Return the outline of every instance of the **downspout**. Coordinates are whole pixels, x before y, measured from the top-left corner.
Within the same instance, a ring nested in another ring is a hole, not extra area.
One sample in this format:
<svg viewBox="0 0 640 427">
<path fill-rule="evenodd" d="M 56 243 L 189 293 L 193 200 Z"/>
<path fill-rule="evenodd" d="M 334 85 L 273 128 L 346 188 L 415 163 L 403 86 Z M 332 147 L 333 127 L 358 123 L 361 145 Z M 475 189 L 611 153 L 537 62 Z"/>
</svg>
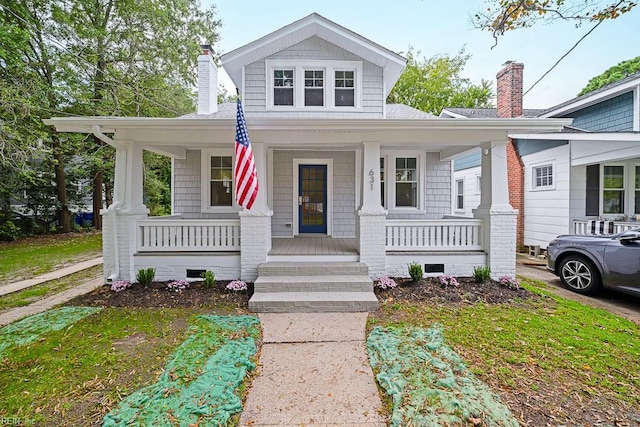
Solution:
<svg viewBox="0 0 640 427">
<path fill-rule="evenodd" d="M 111 282 L 119 277 L 120 272 L 119 263 L 119 256 L 117 230 L 116 211 L 122 204 L 122 201 L 114 201 L 107 209 L 107 214 L 111 223 L 112 235 L 112 240 L 114 255 L 114 272 L 107 278 L 107 282 Z M 122 149 L 122 146 L 102 132 L 99 125 L 92 125 L 93 135 L 102 141 L 118 149 Z"/>
</svg>

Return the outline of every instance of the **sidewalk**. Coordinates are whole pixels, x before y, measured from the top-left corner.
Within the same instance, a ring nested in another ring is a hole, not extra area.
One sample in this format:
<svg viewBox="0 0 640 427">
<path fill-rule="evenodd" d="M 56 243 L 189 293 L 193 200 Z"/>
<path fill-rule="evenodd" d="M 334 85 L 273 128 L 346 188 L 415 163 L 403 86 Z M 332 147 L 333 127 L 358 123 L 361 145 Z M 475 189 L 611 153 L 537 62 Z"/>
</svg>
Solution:
<svg viewBox="0 0 640 427">
<path fill-rule="evenodd" d="M 263 341 L 257 374 L 249 391 L 246 403 L 240 418 L 240 426 L 338 426 L 386 426 L 386 420 L 380 415 L 382 404 L 366 352 L 365 341 L 365 330 L 367 313 L 265 313 L 259 315 L 263 331 Z"/>
<path fill-rule="evenodd" d="M 0 285 L 0 296 L 8 294 L 22 290 L 48 281 L 57 279 L 86 269 L 103 263 L 103 257 L 88 260 L 41 275 L 34 278 L 11 283 L 3 285 Z"/>
</svg>

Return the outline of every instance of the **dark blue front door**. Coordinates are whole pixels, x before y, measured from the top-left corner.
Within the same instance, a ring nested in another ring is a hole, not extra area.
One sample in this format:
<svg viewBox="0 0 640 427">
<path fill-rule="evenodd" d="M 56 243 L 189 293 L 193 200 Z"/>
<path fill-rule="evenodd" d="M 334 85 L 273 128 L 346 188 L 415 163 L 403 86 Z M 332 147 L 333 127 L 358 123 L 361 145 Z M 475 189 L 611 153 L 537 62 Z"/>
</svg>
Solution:
<svg viewBox="0 0 640 427">
<path fill-rule="evenodd" d="M 299 211 L 299 233 L 327 233 L 327 165 L 299 165 L 299 195 L 298 199 Z"/>
</svg>

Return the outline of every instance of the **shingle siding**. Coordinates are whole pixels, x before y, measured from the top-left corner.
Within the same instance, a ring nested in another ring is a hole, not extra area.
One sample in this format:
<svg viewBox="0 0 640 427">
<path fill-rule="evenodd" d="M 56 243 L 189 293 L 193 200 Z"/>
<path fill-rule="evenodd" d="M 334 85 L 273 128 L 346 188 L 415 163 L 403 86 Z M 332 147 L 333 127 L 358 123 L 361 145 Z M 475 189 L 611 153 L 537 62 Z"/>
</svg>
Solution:
<svg viewBox="0 0 640 427">
<path fill-rule="evenodd" d="M 633 131 L 633 92 L 629 92 L 613 98 L 585 108 L 564 116 L 566 118 L 574 118 L 572 126 L 591 131 L 609 132 L 620 131 Z"/>
<path fill-rule="evenodd" d="M 320 117 L 343 118 L 382 118 L 385 99 L 383 89 L 383 69 L 363 59 L 316 36 L 313 36 L 293 46 L 287 48 L 268 57 L 249 64 L 245 68 L 245 86 L 244 101 L 245 111 L 248 116 L 257 117 L 265 116 L 274 117 Z M 319 111 L 307 112 L 303 110 L 294 112 L 266 111 L 266 71 L 265 60 L 279 60 L 300 60 L 302 64 L 306 60 L 345 61 L 359 61 L 363 63 L 362 89 L 362 111 L 354 112 L 328 111 Z"/>
</svg>

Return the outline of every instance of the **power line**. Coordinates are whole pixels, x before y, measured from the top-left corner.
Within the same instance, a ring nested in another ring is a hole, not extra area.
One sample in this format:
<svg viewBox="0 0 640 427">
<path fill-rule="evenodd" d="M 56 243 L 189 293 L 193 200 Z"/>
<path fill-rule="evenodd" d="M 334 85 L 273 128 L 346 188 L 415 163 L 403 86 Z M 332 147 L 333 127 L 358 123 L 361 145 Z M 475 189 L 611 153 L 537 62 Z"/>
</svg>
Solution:
<svg viewBox="0 0 640 427">
<path fill-rule="evenodd" d="M 524 92 L 523 97 L 528 93 L 542 80 L 568 55 L 588 36 L 603 22 L 602 20 L 598 22 L 585 34 L 563 55 L 554 63 L 554 65 L 547 70 L 531 87 Z"/>
</svg>

